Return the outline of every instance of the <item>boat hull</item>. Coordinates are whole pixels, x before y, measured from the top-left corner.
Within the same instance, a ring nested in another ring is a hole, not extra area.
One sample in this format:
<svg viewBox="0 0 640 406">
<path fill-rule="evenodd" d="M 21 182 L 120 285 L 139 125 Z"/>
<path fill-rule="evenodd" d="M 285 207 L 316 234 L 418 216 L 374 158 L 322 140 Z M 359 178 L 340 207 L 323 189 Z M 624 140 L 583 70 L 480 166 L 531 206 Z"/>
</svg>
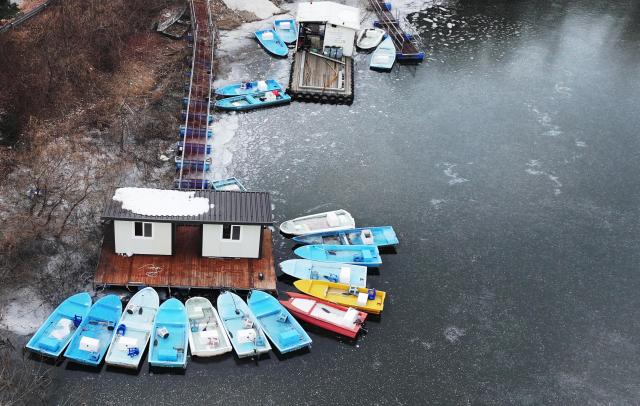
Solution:
<svg viewBox="0 0 640 406">
<path fill-rule="evenodd" d="M 232 84 L 221 87 L 215 90 L 215 94 L 218 96 L 225 97 L 245 95 L 250 94 L 254 94 L 267 91 L 276 90 L 284 90 L 282 86 L 275 80 L 269 79 L 264 81 L 267 87 L 260 90 L 258 81 L 248 82 L 244 84 L 244 89 L 242 84 Z"/>
<path fill-rule="evenodd" d="M 339 263 L 324 262 L 301 259 L 292 259 L 281 262 L 279 266 L 283 273 L 298 279 L 324 280 L 349 284 L 351 286 L 366 287 L 367 267 L 363 266 Z"/>
<path fill-rule="evenodd" d="M 209 357 L 226 353 L 232 351 L 232 346 L 230 340 L 217 312 L 209 300 L 202 297 L 194 297 L 187 300 L 185 305 L 189 319 L 189 345 L 192 356 Z"/>
<path fill-rule="evenodd" d="M 248 305 L 258 322 L 273 345 L 282 354 L 287 353 L 311 346 L 312 340 L 297 321 L 292 316 L 286 308 L 282 306 L 278 300 L 272 296 L 262 291 L 252 290 L 248 300 Z"/>
<path fill-rule="evenodd" d="M 71 361 L 91 366 L 98 366 L 102 361 L 105 355 L 115 333 L 115 326 L 121 315 L 122 311 L 122 305 L 120 299 L 115 295 L 106 295 L 95 303 L 83 321 L 78 328 L 80 331 L 71 341 L 64 354 L 65 357 Z"/>
<path fill-rule="evenodd" d="M 373 299 L 368 299 L 368 289 L 364 288 L 353 288 L 358 291 L 358 296 L 349 293 L 350 289 L 349 285 L 322 281 L 304 280 L 299 280 L 293 283 L 298 290 L 306 294 L 344 306 L 351 307 L 364 311 L 371 314 L 380 314 L 384 308 L 385 292 L 376 290 Z"/>
<path fill-rule="evenodd" d="M 261 46 L 269 53 L 275 56 L 282 57 L 288 57 L 288 48 L 279 36 L 277 32 L 273 30 L 263 30 L 261 31 L 256 31 L 254 34 Z"/>
<path fill-rule="evenodd" d="M 264 92 L 250 95 L 235 96 L 222 99 L 215 102 L 215 107 L 221 110 L 236 111 L 245 111 L 260 108 L 275 106 L 291 103 L 291 97 L 283 92 L 279 92 L 275 99 L 267 100 Z"/>
<path fill-rule="evenodd" d="M 382 261 L 377 247 L 370 245 L 323 245 L 314 244 L 300 247 L 294 250 L 295 254 L 305 259 L 326 262 L 335 262 L 374 267 L 381 265 Z"/>
<path fill-rule="evenodd" d="M 288 220 L 280 224 L 279 228 L 282 233 L 296 236 L 317 233 L 343 230 L 355 228 L 355 221 L 349 212 L 343 209 L 327 212 L 317 213 Z"/>
<path fill-rule="evenodd" d="M 289 44 L 296 42 L 298 35 L 295 20 L 291 19 L 286 19 L 282 20 L 275 20 L 273 24 L 274 29 L 282 41 Z"/>
<path fill-rule="evenodd" d="M 315 307 L 319 305 L 323 306 L 327 306 L 341 312 L 346 312 L 349 308 L 326 301 L 307 295 L 290 292 L 284 292 L 289 296 L 290 300 L 280 300 L 280 303 L 288 309 L 295 317 L 308 323 L 338 334 L 354 339 L 360 330 L 362 325 L 366 319 L 368 313 L 364 312 L 358 312 L 358 322 L 353 324 L 351 328 L 341 326 L 336 323 L 332 323 L 321 319 L 313 315 Z M 301 299 L 312 300 L 318 303 L 306 312 L 295 306 L 294 299 Z"/>
<path fill-rule="evenodd" d="M 301 236 L 294 236 L 293 240 L 302 244 L 319 244 L 342 245 L 375 245 L 379 247 L 397 245 L 399 242 L 393 227 L 389 226 L 383 226 L 381 227 L 375 227 L 357 228 L 338 231 L 334 231 L 319 233 L 308 234 Z M 365 234 L 370 234 L 371 237 L 367 237 Z"/>
<path fill-rule="evenodd" d="M 113 338 L 109 347 L 105 360 L 105 364 L 126 368 L 137 369 L 141 361 L 149 341 L 153 325 L 159 306 L 159 298 L 157 293 L 152 287 L 146 287 L 135 294 L 128 303 L 120 319 L 117 324 L 116 333 Z M 125 326 L 122 334 L 119 334 L 120 326 Z"/>
<path fill-rule="evenodd" d="M 234 349 L 239 358 L 252 357 L 269 352 L 271 347 L 264 332 L 260 326 L 257 320 L 247 305 L 240 297 L 233 293 L 229 292 L 224 292 L 218 296 L 217 305 L 220 317 L 230 339 Z"/>
<path fill-rule="evenodd" d="M 371 55 L 370 65 L 370 69 L 374 70 L 387 71 L 391 70 L 395 62 L 396 56 L 396 51 L 394 43 L 388 35 Z"/>
<path fill-rule="evenodd" d="M 382 41 L 386 33 L 383 29 L 375 28 L 362 30 L 359 34 L 356 43 L 357 48 L 362 50 L 367 51 L 371 50 L 377 47 Z"/>
<path fill-rule="evenodd" d="M 159 308 L 152 328 L 153 341 L 150 348 L 149 359 L 149 364 L 154 367 L 182 368 L 186 370 L 187 362 L 188 330 L 188 320 L 185 306 L 178 299 L 172 298 L 164 302 Z"/>
<path fill-rule="evenodd" d="M 64 300 L 50 315 L 27 343 L 26 348 L 33 352 L 49 357 L 58 358 L 66 348 L 70 341 L 79 333 L 80 329 L 73 324 L 74 318 L 77 316 L 84 320 L 89 312 L 92 304 L 91 296 L 87 292 L 83 292 L 74 295 Z"/>
</svg>

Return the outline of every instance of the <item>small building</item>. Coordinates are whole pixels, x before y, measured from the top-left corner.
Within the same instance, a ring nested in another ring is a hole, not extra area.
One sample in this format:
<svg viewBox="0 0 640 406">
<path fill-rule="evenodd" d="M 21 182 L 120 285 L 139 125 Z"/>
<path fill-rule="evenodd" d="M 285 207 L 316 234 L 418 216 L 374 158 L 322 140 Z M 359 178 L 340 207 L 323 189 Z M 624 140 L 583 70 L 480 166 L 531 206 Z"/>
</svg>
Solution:
<svg viewBox="0 0 640 406">
<path fill-rule="evenodd" d="M 108 201 L 101 217 L 107 223 L 100 262 L 96 274 L 96 285 L 127 285 L 250 289 L 254 288 L 275 289 L 275 274 L 272 253 L 272 215 L 270 195 L 266 192 L 226 191 L 204 190 L 190 191 L 168 190 L 129 187 L 117 189 L 112 199 Z"/>
<path fill-rule="evenodd" d="M 296 49 L 314 49 L 322 53 L 329 53 L 327 50 L 340 49 L 340 54 L 350 58 L 354 55 L 356 34 L 360 27 L 360 17 L 358 8 L 328 1 L 319 2 L 307 2 L 298 4 L 296 19 L 299 25 L 299 36 Z"/>
</svg>

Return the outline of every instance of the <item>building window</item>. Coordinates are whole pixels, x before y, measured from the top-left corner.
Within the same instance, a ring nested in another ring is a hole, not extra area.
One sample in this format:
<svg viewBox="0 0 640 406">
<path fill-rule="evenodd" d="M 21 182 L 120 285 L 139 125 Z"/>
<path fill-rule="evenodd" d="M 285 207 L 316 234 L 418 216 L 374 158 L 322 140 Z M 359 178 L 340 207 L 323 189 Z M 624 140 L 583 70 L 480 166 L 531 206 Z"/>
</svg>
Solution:
<svg viewBox="0 0 640 406">
<path fill-rule="evenodd" d="M 144 237 L 151 238 L 152 236 L 152 223 L 144 222 L 134 222 L 134 236 L 139 237 Z"/>
<path fill-rule="evenodd" d="M 222 239 L 225 240 L 240 240 L 240 232 L 241 226 L 237 225 L 232 225 L 224 224 L 222 230 Z"/>
</svg>

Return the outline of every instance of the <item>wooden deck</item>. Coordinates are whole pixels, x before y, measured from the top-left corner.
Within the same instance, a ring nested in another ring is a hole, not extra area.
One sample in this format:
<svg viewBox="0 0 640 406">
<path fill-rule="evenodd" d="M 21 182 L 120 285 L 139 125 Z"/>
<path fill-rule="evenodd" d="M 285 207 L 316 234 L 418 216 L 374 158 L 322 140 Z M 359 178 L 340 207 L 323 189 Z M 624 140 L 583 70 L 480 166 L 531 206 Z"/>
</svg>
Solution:
<svg viewBox="0 0 640 406">
<path fill-rule="evenodd" d="M 146 286 L 168 288 L 194 288 L 247 290 L 256 289 L 276 291 L 276 279 L 272 248 L 272 231 L 268 229 L 263 230 L 262 257 L 258 259 L 234 259 L 206 258 L 200 256 L 201 235 L 199 226 L 176 226 L 175 255 L 170 256 L 160 255 L 135 255 L 131 257 L 115 254 L 113 231 L 112 226 L 105 234 L 101 255 L 94 281 L 94 286 Z M 264 278 L 258 277 L 261 272 Z"/>
<path fill-rule="evenodd" d="M 300 50 L 294 54 L 294 59 L 291 69 L 288 93 L 295 100 L 324 103 L 351 104 L 353 100 L 354 91 L 353 74 L 353 62 L 351 58 L 343 57 L 339 60 L 331 60 L 304 50 Z"/>
</svg>

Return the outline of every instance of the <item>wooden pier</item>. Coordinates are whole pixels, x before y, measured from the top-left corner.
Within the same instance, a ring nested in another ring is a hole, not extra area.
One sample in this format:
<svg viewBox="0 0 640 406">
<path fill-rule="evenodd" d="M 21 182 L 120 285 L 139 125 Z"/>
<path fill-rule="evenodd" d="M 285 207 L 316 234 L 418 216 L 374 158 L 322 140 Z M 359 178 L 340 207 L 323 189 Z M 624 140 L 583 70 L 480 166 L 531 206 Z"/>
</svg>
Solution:
<svg viewBox="0 0 640 406">
<path fill-rule="evenodd" d="M 354 97 L 354 76 L 353 59 L 344 56 L 339 59 L 328 58 L 316 53 L 305 50 L 300 50 L 294 54 L 294 60 L 291 67 L 289 86 L 287 93 L 295 100 L 321 103 L 344 104 L 352 105 Z"/>
<path fill-rule="evenodd" d="M 372 7 L 378 18 L 374 25 L 383 29 L 389 34 L 396 48 L 396 61 L 400 63 L 414 64 L 421 63 L 424 59 L 424 53 L 421 49 L 418 33 L 409 33 L 407 28 L 402 26 L 401 22 L 398 16 L 394 16 L 387 7 L 384 0 L 368 0 Z"/>
<path fill-rule="evenodd" d="M 235 259 L 209 258 L 200 256 L 201 238 L 200 227 L 187 225 L 177 225 L 175 235 L 175 255 L 134 255 L 130 257 L 115 254 L 113 227 L 108 227 L 105 233 L 101 254 L 94 281 L 94 286 L 122 286 L 127 287 L 148 286 L 160 288 L 187 289 L 192 288 L 245 290 L 256 289 L 276 291 L 276 279 L 272 248 L 272 231 L 268 228 L 263 230 L 262 252 L 260 259 Z"/>
</svg>

